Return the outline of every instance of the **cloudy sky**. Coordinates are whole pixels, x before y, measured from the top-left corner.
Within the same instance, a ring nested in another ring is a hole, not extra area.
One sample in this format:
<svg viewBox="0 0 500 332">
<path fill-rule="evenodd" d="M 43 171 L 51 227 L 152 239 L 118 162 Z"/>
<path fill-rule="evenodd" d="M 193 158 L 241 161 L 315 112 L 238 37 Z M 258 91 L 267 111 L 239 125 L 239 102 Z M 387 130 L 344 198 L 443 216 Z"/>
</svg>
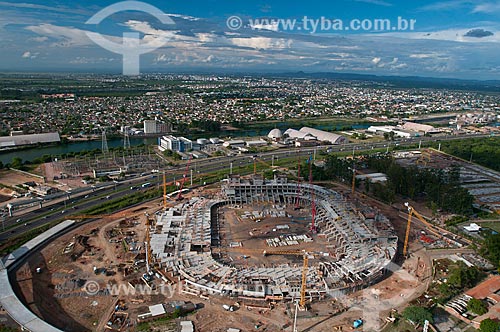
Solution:
<svg viewBox="0 0 500 332">
<path fill-rule="evenodd" d="M 204 71 L 227 72 L 336 72 L 385 75 L 409 75 L 474 79 L 500 79 L 500 0 L 461 0 L 427 1 L 380 0 L 236 1 L 148 0 L 147 3 L 158 8 L 162 13 L 156 15 L 128 10 L 115 13 L 95 24 L 88 22 L 95 14 L 116 2 L 89 0 L 60 1 L 56 0 L 24 2 L 0 1 L 0 37 L 3 49 L 0 53 L 0 71 L 32 71 L 121 72 L 122 56 L 98 46 L 90 37 L 98 34 L 115 44 L 124 42 L 123 34 L 138 33 L 141 44 L 150 45 L 149 53 L 140 56 L 142 72 Z"/>
</svg>

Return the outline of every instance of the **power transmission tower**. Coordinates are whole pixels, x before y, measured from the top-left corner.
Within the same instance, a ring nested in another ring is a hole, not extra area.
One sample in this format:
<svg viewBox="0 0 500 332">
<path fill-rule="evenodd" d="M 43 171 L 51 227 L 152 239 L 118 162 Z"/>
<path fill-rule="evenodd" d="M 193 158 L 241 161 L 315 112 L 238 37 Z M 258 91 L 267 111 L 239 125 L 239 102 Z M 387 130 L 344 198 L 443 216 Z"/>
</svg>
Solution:
<svg viewBox="0 0 500 332">
<path fill-rule="evenodd" d="M 103 154 L 107 154 L 109 151 L 108 145 L 107 143 L 106 132 L 104 128 L 102 131 L 102 152 Z"/>
<path fill-rule="evenodd" d="M 130 147 L 130 142 L 129 133 L 127 129 L 124 133 L 124 149 L 130 149 L 131 145 Z"/>
</svg>

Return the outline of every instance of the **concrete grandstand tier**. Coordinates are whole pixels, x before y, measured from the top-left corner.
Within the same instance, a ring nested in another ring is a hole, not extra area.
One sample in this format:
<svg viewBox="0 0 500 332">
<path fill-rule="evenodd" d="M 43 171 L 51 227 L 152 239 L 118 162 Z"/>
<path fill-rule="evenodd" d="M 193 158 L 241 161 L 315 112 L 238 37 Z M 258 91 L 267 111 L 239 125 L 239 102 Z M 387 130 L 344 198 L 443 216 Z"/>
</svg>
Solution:
<svg viewBox="0 0 500 332">
<path fill-rule="evenodd" d="M 235 176 L 222 182 L 222 199 L 194 198 L 167 211 L 158 214 L 155 230 L 151 235 L 151 244 L 154 257 L 164 269 L 183 280 L 186 291 L 260 299 L 288 300 L 300 296 L 302 266 L 294 264 L 282 264 L 278 266 L 237 266 L 223 263 L 217 260 L 214 251 L 218 249 L 219 235 L 219 208 L 268 202 L 278 205 L 293 205 L 297 195 L 298 187 L 296 183 L 289 183 L 285 177 L 277 177 L 269 182 L 258 176 L 251 179 L 245 179 Z M 315 199 L 317 211 L 317 222 L 322 238 L 326 239 L 336 251 L 334 257 L 324 257 L 320 260 L 314 260 L 314 266 L 310 266 L 307 273 L 308 296 L 316 298 L 331 292 L 343 291 L 347 292 L 356 290 L 371 284 L 383 277 L 385 269 L 395 256 L 397 239 L 387 219 L 379 214 L 369 218 L 362 217 L 340 194 L 322 187 L 302 185 L 300 198 L 305 205 Z"/>
</svg>

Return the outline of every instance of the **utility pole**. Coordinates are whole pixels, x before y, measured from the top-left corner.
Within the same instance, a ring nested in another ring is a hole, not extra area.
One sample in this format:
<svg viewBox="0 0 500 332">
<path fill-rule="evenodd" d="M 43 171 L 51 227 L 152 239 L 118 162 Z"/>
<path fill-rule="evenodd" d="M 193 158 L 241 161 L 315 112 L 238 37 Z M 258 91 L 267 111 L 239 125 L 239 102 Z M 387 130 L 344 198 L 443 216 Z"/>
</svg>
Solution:
<svg viewBox="0 0 500 332">
<path fill-rule="evenodd" d="M 167 204 L 166 200 L 167 198 L 166 189 L 166 175 L 164 170 L 163 173 L 163 207 L 165 212 L 167 208 Z"/>
<path fill-rule="evenodd" d="M 294 319 L 293 332 L 298 332 L 297 325 L 297 317 L 298 309 L 299 303 L 298 305 L 298 300 L 296 300 L 295 303 L 295 310 Z"/>
<path fill-rule="evenodd" d="M 107 142 L 106 131 L 104 128 L 102 131 L 102 152 L 103 154 L 107 154 L 109 151 L 109 150 Z"/>
<path fill-rule="evenodd" d="M 190 185 L 192 188 L 193 184 L 193 169 L 191 169 L 190 172 Z"/>
</svg>

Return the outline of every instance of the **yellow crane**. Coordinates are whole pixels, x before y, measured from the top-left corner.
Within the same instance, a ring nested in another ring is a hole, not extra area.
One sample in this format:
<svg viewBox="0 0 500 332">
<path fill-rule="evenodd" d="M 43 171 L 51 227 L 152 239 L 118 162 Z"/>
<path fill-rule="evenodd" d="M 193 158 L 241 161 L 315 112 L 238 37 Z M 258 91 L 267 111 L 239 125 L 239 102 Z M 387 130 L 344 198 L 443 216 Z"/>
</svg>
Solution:
<svg viewBox="0 0 500 332">
<path fill-rule="evenodd" d="M 314 255 L 314 253 L 309 253 L 304 250 L 266 250 L 250 249 L 239 247 L 235 247 L 231 248 L 226 248 L 226 252 L 239 252 L 243 254 L 248 254 L 260 252 L 265 256 L 280 255 L 303 256 L 303 266 L 301 278 L 301 283 L 300 300 L 299 304 L 302 311 L 306 309 L 306 293 L 307 283 L 308 261 L 308 255 Z"/>
<path fill-rule="evenodd" d="M 301 280 L 301 286 L 300 295 L 299 308 L 302 310 L 306 310 L 306 293 L 307 283 L 308 261 L 308 255 L 310 254 L 303 250 L 302 251 L 280 250 L 266 251 L 266 249 L 263 253 L 264 256 L 275 255 L 286 255 L 303 256 L 303 264 Z"/>
<path fill-rule="evenodd" d="M 408 211 L 408 215 L 406 231 L 404 244 L 403 251 L 403 255 L 406 256 L 408 247 L 409 237 L 412 219 L 413 214 L 414 215 L 426 226 L 429 231 L 433 233 L 437 236 L 441 238 L 443 236 L 439 232 L 435 231 L 433 225 L 426 221 L 424 217 L 417 212 L 412 206 L 411 207 L 407 201 L 404 205 L 407 207 Z"/>
<path fill-rule="evenodd" d="M 149 214 L 146 214 L 146 231 L 145 250 L 146 256 L 147 270 L 148 274 L 151 270 L 152 262 L 152 252 L 150 242 L 150 221 Z"/>
</svg>

